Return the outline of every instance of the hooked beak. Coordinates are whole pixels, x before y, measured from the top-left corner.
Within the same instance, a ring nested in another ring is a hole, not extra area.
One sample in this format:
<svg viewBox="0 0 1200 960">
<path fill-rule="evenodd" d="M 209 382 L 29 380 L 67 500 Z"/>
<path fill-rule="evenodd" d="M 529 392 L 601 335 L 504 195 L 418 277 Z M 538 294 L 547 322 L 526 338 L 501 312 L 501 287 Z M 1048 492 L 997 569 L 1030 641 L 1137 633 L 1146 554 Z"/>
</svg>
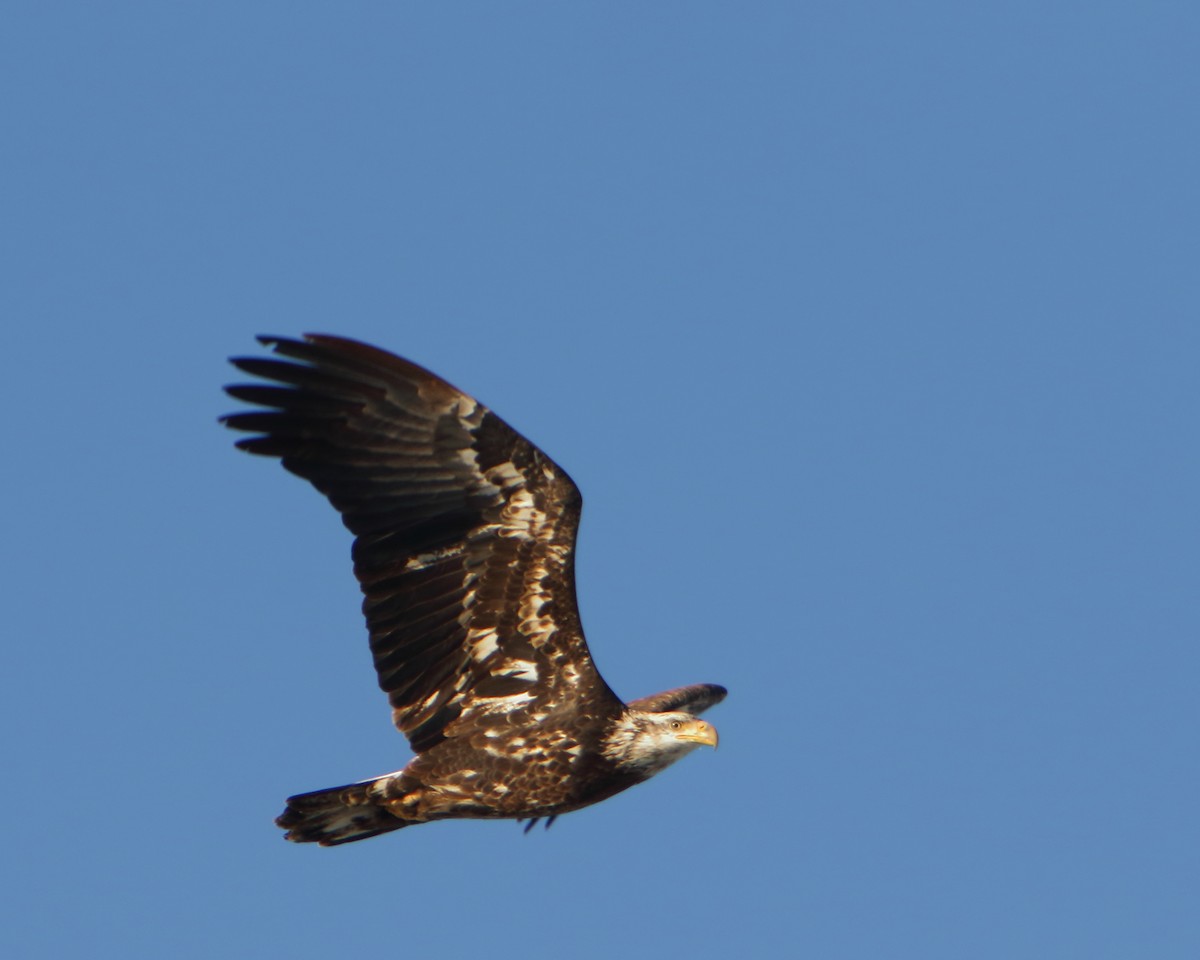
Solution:
<svg viewBox="0 0 1200 960">
<path fill-rule="evenodd" d="M 694 719 L 685 728 L 676 734 L 677 738 L 684 741 L 717 748 L 719 740 L 717 730 L 710 724 L 700 719 Z"/>
</svg>

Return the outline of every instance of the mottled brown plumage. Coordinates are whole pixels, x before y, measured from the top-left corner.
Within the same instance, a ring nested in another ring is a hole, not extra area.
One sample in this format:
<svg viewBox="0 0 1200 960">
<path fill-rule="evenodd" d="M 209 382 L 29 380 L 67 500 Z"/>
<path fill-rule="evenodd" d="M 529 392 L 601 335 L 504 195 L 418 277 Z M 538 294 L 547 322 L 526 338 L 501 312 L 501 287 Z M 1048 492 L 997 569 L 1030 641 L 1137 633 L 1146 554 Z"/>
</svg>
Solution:
<svg viewBox="0 0 1200 960">
<path fill-rule="evenodd" d="M 269 382 L 230 386 L 227 393 L 258 408 L 222 418 L 230 428 L 254 434 L 237 442 L 248 452 L 275 457 L 326 495 L 354 536 L 353 557 L 379 683 L 390 699 L 394 723 L 407 736 L 416 755 L 402 771 L 365 782 L 292 797 L 278 823 L 292 840 L 338 845 L 417 823 L 456 817 L 532 819 L 552 817 L 606 798 L 648 777 L 701 743 L 716 744 L 715 730 L 694 716 L 724 698 L 724 688 L 702 683 L 623 704 L 600 677 L 587 650 L 575 600 L 574 550 L 582 500 L 567 474 L 484 406 L 417 365 L 366 344 L 320 334 L 299 339 L 259 338 L 281 358 L 242 358 L 231 361 L 242 371 Z"/>
</svg>

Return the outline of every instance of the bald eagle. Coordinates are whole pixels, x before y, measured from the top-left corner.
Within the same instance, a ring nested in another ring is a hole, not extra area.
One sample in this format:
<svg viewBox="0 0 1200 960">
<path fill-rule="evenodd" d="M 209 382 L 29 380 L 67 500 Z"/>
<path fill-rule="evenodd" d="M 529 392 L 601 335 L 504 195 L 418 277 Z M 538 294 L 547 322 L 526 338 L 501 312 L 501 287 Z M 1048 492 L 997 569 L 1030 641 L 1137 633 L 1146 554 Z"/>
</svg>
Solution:
<svg viewBox="0 0 1200 960">
<path fill-rule="evenodd" d="M 259 337 L 279 357 L 233 358 L 231 363 L 260 382 L 228 386 L 228 394 L 257 408 L 221 418 L 229 428 L 253 434 L 236 442 L 244 451 L 276 458 L 327 497 L 355 537 L 352 554 L 379 684 L 390 700 L 394 725 L 407 737 L 415 756 L 402 770 L 352 784 L 292 796 L 276 822 L 289 840 L 337 846 L 417 824 L 451 818 L 510 818 L 534 823 L 596 803 L 652 776 L 700 745 L 717 746 L 717 732 L 697 715 L 726 697 L 723 686 L 697 683 L 623 704 L 595 668 L 584 638 L 575 595 L 573 555 L 583 499 L 564 470 L 484 406 L 430 372 L 393 354 L 356 341 L 325 335 L 307 335 L 301 340 Z"/>
</svg>

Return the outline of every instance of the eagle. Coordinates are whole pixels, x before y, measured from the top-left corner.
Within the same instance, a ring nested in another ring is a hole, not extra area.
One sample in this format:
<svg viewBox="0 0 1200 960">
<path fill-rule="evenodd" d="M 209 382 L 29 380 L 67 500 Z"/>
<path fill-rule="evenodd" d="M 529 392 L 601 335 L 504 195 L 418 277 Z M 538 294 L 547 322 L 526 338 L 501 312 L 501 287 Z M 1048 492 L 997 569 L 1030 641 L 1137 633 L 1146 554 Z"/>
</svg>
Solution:
<svg viewBox="0 0 1200 960">
<path fill-rule="evenodd" d="M 231 358 L 231 364 L 257 381 L 225 387 L 228 395 L 253 407 L 220 418 L 229 428 L 251 434 L 235 444 L 251 453 L 275 458 L 326 496 L 354 537 L 352 557 L 379 685 L 389 698 L 394 725 L 408 738 L 414 757 L 399 771 L 350 784 L 292 796 L 276 822 L 288 840 L 332 847 L 427 822 L 456 818 L 513 819 L 533 824 L 594 804 L 649 778 L 701 745 L 717 747 L 717 731 L 698 715 L 727 696 L 722 685 L 696 683 L 625 703 L 608 687 L 591 658 L 582 629 L 575 592 L 574 555 L 583 498 L 565 471 L 485 406 L 432 373 L 394 354 L 354 340 L 310 333 L 301 339 L 258 337 L 275 355 Z"/>
</svg>

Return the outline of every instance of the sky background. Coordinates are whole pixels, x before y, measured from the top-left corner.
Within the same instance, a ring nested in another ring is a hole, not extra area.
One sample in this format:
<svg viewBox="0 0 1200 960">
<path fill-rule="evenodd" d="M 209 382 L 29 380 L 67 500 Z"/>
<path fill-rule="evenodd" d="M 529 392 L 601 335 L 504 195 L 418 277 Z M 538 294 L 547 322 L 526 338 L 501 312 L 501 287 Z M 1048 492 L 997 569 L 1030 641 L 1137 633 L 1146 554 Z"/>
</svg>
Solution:
<svg viewBox="0 0 1200 960">
<path fill-rule="evenodd" d="M 1193 958 L 1200 955 L 1200 610 L 1200 269 L 1200 9 L 1194 2 L 330 3 L 16 3 L 7 4 L 0 39 L 0 248 L 4 631 L 0 693 L 5 788 L 0 953 L 7 957 L 436 957 Z M 272 822 L 285 796 L 397 769 L 408 757 L 371 670 L 344 528 L 322 498 L 272 463 L 238 453 L 216 417 L 230 411 L 228 355 L 255 353 L 255 333 L 352 335 L 416 359 L 487 403 L 566 467 L 585 494 L 579 597 L 593 652 L 610 685 L 628 699 L 691 681 L 723 682 L 731 696 L 710 715 L 723 739 L 646 785 L 524 837 L 513 823 L 441 823 L 333 850 L 284 844 Z"/>
</svg>

